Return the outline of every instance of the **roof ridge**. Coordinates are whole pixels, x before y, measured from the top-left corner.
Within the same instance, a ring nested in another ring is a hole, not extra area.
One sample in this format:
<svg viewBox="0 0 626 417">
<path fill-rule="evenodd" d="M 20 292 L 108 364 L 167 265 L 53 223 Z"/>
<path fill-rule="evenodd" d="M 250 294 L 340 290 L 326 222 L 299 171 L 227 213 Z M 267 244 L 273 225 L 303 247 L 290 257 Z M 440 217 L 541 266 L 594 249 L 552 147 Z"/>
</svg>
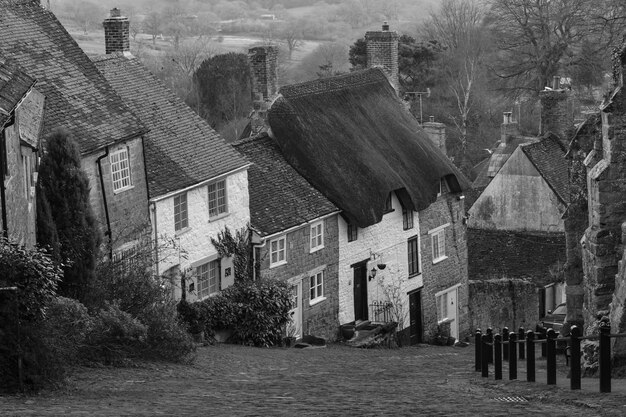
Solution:
<svg viewBox="0 0 626 417">
<path fill-rule="evenodd" d="M 369 85 L 378 83 L 383 80 L 388 80 L 381 68 L 376 67 L 363 70 L 354 71 L 346 74 L 342 74 L 331 77 L 322 78 L 315 80 L 289 85 L 280 88 L 279 93 L 286 98 L 296 98 L 306 96 L 331 93 L 354 87 Z"/>
</svg>

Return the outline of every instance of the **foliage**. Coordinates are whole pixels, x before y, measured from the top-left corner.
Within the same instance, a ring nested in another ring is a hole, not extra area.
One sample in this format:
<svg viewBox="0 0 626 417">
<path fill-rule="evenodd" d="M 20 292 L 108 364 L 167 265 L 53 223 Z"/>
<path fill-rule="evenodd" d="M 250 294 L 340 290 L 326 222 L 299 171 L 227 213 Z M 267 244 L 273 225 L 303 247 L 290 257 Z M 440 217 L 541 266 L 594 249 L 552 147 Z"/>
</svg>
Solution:
<svg viewBox="0 0 626 417">
<path fill-rule="evenodd" d="M 229 257 L 233 257 L 235 281 L 245 281 L 252 280 L 253 275 L 252 270 L 252 264 L 251 249 L 249 235 L 249 228 L 245 227 L 239 230 L 233 235 L 227 225 L 224 230 L 218 233 L 217 239 L 211 237 L 211 242 L 219 254 L 220 258 Z"/>
<path fill-rule="evenodd" d="M 198 331 L 202 329 L 209 335 L 213 335 L 216 330 L 225 329 L 233 329 L 233 334 L 230 340 L 235 343 L 260 347 L 280 345 L 285 327 L 290 320 L 289 311 L 292 307 L 291 290 L 287 284 L 281 281 L 271 280 L 259 280 L 251 282 L 240 282 L 205 300 L 191 304 L 181 300 L 178 306 L 178 310 L 181 317 L 186 323 L 191 331 Z"/>
<path fill-rule="evenodd" d="M 62 276 L 61 270 L 50 258 L 47 253 L 39 249 L 27 249 L 0 237 L 0 287 L 5 288 L 17 287 L 17 291 L 4 290 L 0 292 L 0 375 L 0 389 L 13 391 L 20 388 L 19 374 L 17 369 L 18 357 L 22 359 L 22 372 L 25 388 L 37 389 L 60 380 L 65 373 L 59 359 L 47 345 L 44 332 L 41 324 L 45 318 L 49 307 L 54 300 L 56 287 Z"/>
<path fill-rule="evenodd" d="M 176 309 L 176 305 L 172 302 L 158 303 L 146 309 L 143 313 L 142 323 L 147 327 L 147 331 L 146 338 L 147 348 L 142 356 L 148 358 L 174 361 L 181 362 L 189 362 L 196 348 L 190 335 L 186 332 L 184 327 L 178 319 Z"/>
<path fill-rule="evenodd" d="M 248 115 L 252 107 L 252 82 L 248 59 L 245 54 L 231 52 L 226 54 L 216 55 L 202 62 L 194 74 L 194 81 L 197 86 L 199 105 L 202 117 L 206 119 L 214 128 L 218 128 L 228 122 Z"/>
<path fill-rule="evenodd" d="M 78 145 L 65 130 L 56 130 L 46 139 L 46 152 L 42 158 L 39 170 L 40 188 L 45 194 L 58 235 L 60 246 L 60 257 L 63 263 L 64 278 L 59 287 L 59 294 L 82 300 L 89 293 L 90 285 L 94 278 L 97 257 L 100 240 L 100 235 L 90 203 L 89 196 L 90 187 L 88 177 L 81 168 L 81 159 Z M 43 241 L 39 244 L 55 247 L 55 242 Z"/>
</svg>

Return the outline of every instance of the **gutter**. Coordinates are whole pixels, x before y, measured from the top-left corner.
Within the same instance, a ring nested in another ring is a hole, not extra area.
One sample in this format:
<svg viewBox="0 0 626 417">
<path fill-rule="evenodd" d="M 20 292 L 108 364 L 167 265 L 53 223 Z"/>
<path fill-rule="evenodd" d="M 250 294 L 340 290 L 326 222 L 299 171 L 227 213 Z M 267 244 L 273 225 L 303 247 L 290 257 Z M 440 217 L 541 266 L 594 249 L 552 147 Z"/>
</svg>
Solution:
<svg viewBox="0 0 626 417">
<path fill-rule="evenodd" d="M 109 258 L 112 259 L 112 235 L 108 208 L 106 196 L 105 186 L 103 177 L 102 172 L 101 160 L 108 156 L 109 156 L 109 148 L 108 145 L 105 149 L 105 154 L 104 154 L 97 158 L 96 163 L 98 167 L 98 170 L 101 188 L 105 214 L 106 224 L 107 229 L 104 236 L 107 236 L 109 241 Z"/>
</svg>

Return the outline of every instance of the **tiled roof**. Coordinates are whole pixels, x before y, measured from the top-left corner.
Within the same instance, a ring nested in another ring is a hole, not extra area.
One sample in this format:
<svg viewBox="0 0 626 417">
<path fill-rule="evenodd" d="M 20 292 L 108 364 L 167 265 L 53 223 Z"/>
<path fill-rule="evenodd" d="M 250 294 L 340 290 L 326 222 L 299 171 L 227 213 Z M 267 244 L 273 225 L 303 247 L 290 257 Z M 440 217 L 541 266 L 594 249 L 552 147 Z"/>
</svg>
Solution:
<svg viewBox="0 0 626 417">
<path fill-rule="evenodd" d="M 98 71 L 93 64 L 52 13 L 42 8 L 38 1 L 0 0 L 0 57 L 14 59 L 26 73 L 37 80 L 37 88 L 46 98 L 46 108 L 43 132 L 48 132 L 59 127 L 67 128 L 76 138 L 84 155 L 112 143 L 140 135 L 145 130 L 138 119 L 132 114 Z"/>
<path fill-rule="evenodd" d="M 292 167 L 285 160 L 277 144 L 265 134 L 255 138 L 245 139 L 234 144 L 235 148 L 246 156 L 253 164 L 248 171 L 248 177 L 250 201 L 251 225 L 264 236 L 270 235 L 303 223 L 337 211 L 337 207 L 327 199 Z"/>
<path fill-rule="evenodd" d="M 35 79 L 29 76 L 13 62 L 4 61 L 0 55 L 0 130 L 9 118 L 11 113 L 35 83 Z"/>
<path fill-rule="evenodd" d="M 390 192 L 405 190 L 407 208 L 422 210 L 435 201 L 441 179 L 445 177 L 455 193 L 469 188 L 469 182 L 452 163 L 432 142 L 416 120 L 403 106 L 382 70 L 375 68 L 334 77 L 327 78 L 281 88 L 279 97 L 275 100 L 268 113 L 269 126 L 287 161 L 316 188 L 341 209 L 346 217 L 360 228 L 380 222 L 385 210 L 385 202 Z"/>
<path fill-rule="evenodd" d="M 94 63 L 126 103 L 150 130 L 145 137 L 145 153 L 150 197 L 154 198 L 198 183 L 245 166 L 249 163 L 213 130 L 205 120 L 201 118 L 159 80 L 154 76 L 135 58 L 117 53 L 94 58 Z"/>
<path fill-rule="evenodd" d="M 538 142 L 533 144 L 523 145 L 521 149 L 562 202 L 567 204 L 569 200 L 569 182 L 568 163 L 565 157 L 565 150 L 560 143 L 559 138 L 553 135 L 549 135 Z"/>
</svg>

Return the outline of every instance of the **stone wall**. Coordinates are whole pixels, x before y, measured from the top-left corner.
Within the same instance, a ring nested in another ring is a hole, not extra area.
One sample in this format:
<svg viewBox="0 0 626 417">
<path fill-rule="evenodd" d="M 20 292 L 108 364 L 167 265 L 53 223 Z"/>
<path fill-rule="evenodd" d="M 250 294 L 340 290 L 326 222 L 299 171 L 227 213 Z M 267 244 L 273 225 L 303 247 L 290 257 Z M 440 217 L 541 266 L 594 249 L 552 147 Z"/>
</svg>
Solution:
<svg viewBox="0 0 626 417">
<path fill-rule="evenodd" d="M 544 90 L 539 93 L 541 104 L 541 135 L 551 132 L 558 135 L 565 147 L 569 146 L 569 140 L 574 129 L 573 104 L 568 90 Z"/>
<path fill-rule="evenodd" d="M 473 332 L 479 327 L 483 332 L 489 327 L 493 328 L 495 333 L 500 333 L 503 327 L 508 327 L 510 331 L 516 331 L 521 327 L 534 330 L 538 321 L 539 301 L 537 290 L 534 283 L 518 279 L 499 279 L 494 280 L 476 281 L 469 280 L 469 325 Z"/>
<path fill-rule="evenodd" d="M 295 230 L 288 232 L 286 236 L 286 264 L 270 267 L 270 247 L 271 241 L 282 236 L 276 236 L 269 239 L 259 252 L 257 260 L 260 264 L 260 273 L 262 277 L 282 280 L 294 285 L 302 284 L 301 302 L 302 306 L 302 331 L 304 335 L 310 334 L 330 340 L 336 340 L 339 333 L 338 311 L 339 307 L 338 270 L 339 259 L 338 240 L 338 215 L 333 215 L 324 219 L 324 247 L 312 253 L 310 251 L 310 235 L 311 225 L 307 224 Z M 324 271 L 323 294 L 324 299 L 312 304 L 310 294 L 310 276 L 321 271 Z"/>
<path fill-rule="evenodd" d="M 249 48 L 249 61 L 252 74 L 253 85 L 252 87 L 253 101 L 256 95 L 260 96 L 260 100 L 270 100 L 277 91 L 277 64 L 278 50 L 276 46 L 267 45 Z"/>
<path fill-rule="evenodd" d="M 91 204 L 104 237 L 104 242 L 108 241 L 106 234 L 107 224 L 105 206 L 105 198 L 108 212 L 111 234 L 110 239 L 114 251 L 128 243 L 135 241 L 149 230 L 148 194 L 143 149 L 142 138 L 138 137 L 109 147 L 109 153 L 113 152 L 120 147 L 128 147 L 132 186 L 114 194 L 111 172 L 110 156 L 106 156 L 105 151 L 82 156 L 82 169 L 87 173 L 91 189 L 90 196 Z M 105 197 L 104 197 L 97 160 L 101 157 L 100 161 Z"/>
<path fill-rule="evenodd" d="M 561 233 L 549 234 L 531 234 L 518 232 L 496 231 L 468 228 L 469 276 L 470 280 L 489 280 L 507 278 L 523 279 L 531 281 L 537 286 L 544 286 L 556 280 L 554 274 L 566 260 L 565 235 Z"/>
</svg>

